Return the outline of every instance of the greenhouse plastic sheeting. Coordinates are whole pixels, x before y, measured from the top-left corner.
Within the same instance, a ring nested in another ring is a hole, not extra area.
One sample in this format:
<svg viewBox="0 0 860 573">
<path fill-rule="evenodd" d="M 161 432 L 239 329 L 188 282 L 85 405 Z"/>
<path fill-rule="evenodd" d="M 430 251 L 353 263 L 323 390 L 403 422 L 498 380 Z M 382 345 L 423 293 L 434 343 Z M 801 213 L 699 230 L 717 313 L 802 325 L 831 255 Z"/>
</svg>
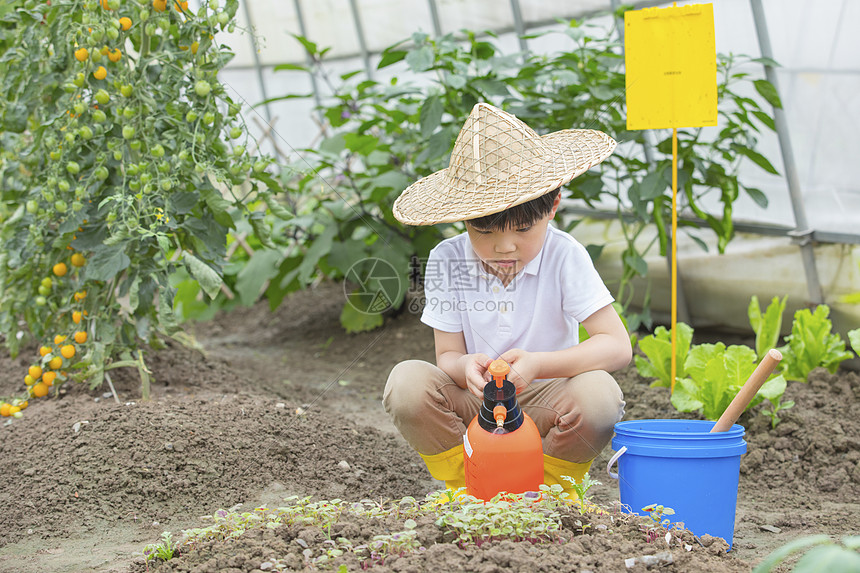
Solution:
<svg viewBox="0 0 860 573">
<path fill-rule="evenodd" d="M 844 237 L 846 243 L 860 243 L 860 88 L 860 33 L 860 3 L 852 0 L 761 0 L 774 57 L 781 66 L 777 72 L 803 205 L 811 229 Z M 247 5 L 258 41 L 256 59 L 251 34 L 222 35 L 221 40 L 231 45 L 237 55 L 221 77 L 236 98 L 253 105 L 268 97 L 313 92 L 309 75 L 298 71 L 272 71 L 277 63 L 305 63 L 305 54 L 293 34 L 301 34 L 295 5 L 300 4 L 307 37 L 321 47 L 331 47 L 326 65 L 331 78 L 348 71 L 370 69 L 375 79 L 384 81 L 392 73 L 409 82 L 409 73 L 404 66 L 375 70 L 380 50 L 419 31 L 433 35 L 437 23 L 442 33 L 489 30 L 498 32 L 497 44 L 507 53 L 516 53 L 521 47 L 511 2 L 484 0 L 435 0 L 437 22 L 432 19 L 431 0 L 255 0 Z M 770 201 L 764 209 L 744 195 L 735 203 L 734 216 L 738 221 L 794 228 L 795 223 L 777 134 L 768 131 L 759 135 L 758 150 L 770 159 L 781 175 L 772 175 L 746 160 L 739 169 L 744 185 L 761 189 Z M 315 142 L 321 132 L 313 112 L 314 98 L 286 100 L 246 111 L 254 131 L 260 132 L 270 117 L 281 151 L 295 159 L 295 151 Z M 714 7 L 717 52 L 760 56 L 759 43 L 750 0 L 719 0 Z M 518 0 L 523 26 L 527 33 L 559 26 L 555 19 L 579 18 L 612 8 L 613 2 L 592 0 L 561 2 Z M 550 52 L 571 47 L 563 33 L 525 41 L 529 51 Z M 825 302 L 834 296 L 826 271 L 829 259 L 818 260 Z M 764 78 L 763 66 L 749 63 L 741 69 L 754 78 Z M 783 260 L 801 282 L 805 274 L 799 262 Z M 367 50 L 361 46 L 352 7 L 354 1 Z M 853 267 L 854 290 L 860 290 L 856 261 L 840 261 Z M 636 2 L 636 7 L 668 6 L 672 3 Z M 724 257 L 726 264 L 733 260 L 741 269 L 748 264 L 732 256 Z M 786 238 L 781 242 L 796 255 L 799 249 Z M 679 266 L 683 277 L 691 263 L 683 260 Z M 318 90 L 324 99 L 329 88 L 321 84 Z M 794 302 L 802 304 L 805 295 L 799 293 Z M 752 237 L 735 240 L 740 247 Z M 239 12 L 240 22 L 245 16 L 245 5 Z M 721 127 L 703 128 L 716 134 Z M 610 15 L 600 21 L 612 25 Z"/>
</svg>

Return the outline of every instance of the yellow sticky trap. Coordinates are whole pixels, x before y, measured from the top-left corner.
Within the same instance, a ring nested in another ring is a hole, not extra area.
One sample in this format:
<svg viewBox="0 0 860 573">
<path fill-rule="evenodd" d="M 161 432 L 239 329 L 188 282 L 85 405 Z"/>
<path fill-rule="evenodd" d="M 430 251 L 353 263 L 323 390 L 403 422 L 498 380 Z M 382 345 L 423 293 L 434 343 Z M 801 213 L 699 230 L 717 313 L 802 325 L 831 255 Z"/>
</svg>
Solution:
<svg viewBox="0 0 860 573">
<path fill-rule="evenodd" d="M 717 80 L 713 7 L 711 3 L 664 8 L 651 8 L 625 12 L 625 51 L 627 106 L 627 128 L 631 130 L 710 126 L 717 125 Z"/>
</svg>

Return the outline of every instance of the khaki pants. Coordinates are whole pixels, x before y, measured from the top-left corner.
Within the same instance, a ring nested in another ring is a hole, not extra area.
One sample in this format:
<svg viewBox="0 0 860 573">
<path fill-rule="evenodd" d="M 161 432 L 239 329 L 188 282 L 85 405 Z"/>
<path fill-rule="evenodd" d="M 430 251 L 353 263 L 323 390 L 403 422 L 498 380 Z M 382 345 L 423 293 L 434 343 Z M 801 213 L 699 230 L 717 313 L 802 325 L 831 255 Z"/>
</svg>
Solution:
<svg viewBox="0 0 860 573">
<path fill-rule="evenodd" d="M 533 383 L 518 395 L 519 404 L 535 423 L 542 437 L 544 455 L 580 464 L 594 459 L 611 439 L 615 424 L 623 416 L 625 404 L 621 390 L 611 375 L 604 371 L 590 371 L 571 378 L 562 378 Z M 383 404 L 399 431 L 415 450 L 424 455 L 440 454 L 462 443 L 467 426 L 478 413 L 482 399 L 461 388 L 439 368 L 425 361 L 409 360 L 396 365 L 390 374 L 383 394 Z"/>
</svg>

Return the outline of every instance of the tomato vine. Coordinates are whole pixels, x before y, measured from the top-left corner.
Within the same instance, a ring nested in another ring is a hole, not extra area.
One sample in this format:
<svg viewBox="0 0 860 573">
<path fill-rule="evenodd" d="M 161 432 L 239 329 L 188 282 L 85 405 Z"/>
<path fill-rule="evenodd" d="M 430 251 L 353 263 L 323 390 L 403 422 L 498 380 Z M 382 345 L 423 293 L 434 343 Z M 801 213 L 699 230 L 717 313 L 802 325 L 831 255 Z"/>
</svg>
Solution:
<svg viewBox="0 0 860 573">
<path fill-rule="evenodd" d="M 184 269 L 210 298 L 221 288 L 227 235 L 240 221 L 248 221 L 263 244 L 269 242 L 272 217 L 290 218 L 275 196 L 281 188 L 268 173 L 271 160 L 253 156 L 240 106 L 216 76 L 233 55 L 215 36 L 233 26 L 238 0 L 209 0 L 194 14 L 183 0 L 13 0 L 0 7 L 0 83 L 6 98 L 0 101 L 2 151 L 0 155 L 0 226 L 0 336 L 14 356 L 28 342 L 42 345 L 34 365 L 41 369 L 41 379 L 26 380 L 31 398 L 48 371 L 52 387 L 69 379 L 100 385 L 107 369 L 119 366 L 137 366 L 145 383 L 148 378 L 142 349 L 177 331 L 170 276 Z M 72 352 L 52 343 L 55 336 L 70 336 Z"/>
</svg>

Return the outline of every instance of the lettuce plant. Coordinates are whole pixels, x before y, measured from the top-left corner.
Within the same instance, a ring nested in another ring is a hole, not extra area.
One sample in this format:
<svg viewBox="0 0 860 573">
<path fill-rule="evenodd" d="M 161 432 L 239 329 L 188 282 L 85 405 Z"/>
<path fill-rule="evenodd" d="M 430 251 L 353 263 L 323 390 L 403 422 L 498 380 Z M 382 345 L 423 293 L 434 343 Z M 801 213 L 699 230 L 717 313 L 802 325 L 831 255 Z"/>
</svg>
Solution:
<svg viewBox="0 0 860 573">
<path fill-rule="evenodd" d="M 685 362 L 686 378 L 679 379 L 671 398 L 672 404 L 681 412 L 701 411 L 704 417 L 709 420 L 717 420 L 756 368 L 756 354 L 751 348 L 741 345 L 733 345 L 726 347 L 723 343 L 695 345 L 690 351 Z M 748 404 L 746 409 L 753 407 L 765 399 L 778 401 L 785 391 L 787 381 L 781 374 L 767 381 Z"/>
<path fill-rule="evenodd" d="M 779 342 L 782 323 L 782 315 L 785 309 L 788 296 L 784 296 L 781 300 L 777 297 L 773 298 L 763 314 L 757 296 L 753 295 L 749 303 L 748 312 L 749 321 L 756 336 L 756 356 L 760 361 L 768 351 L 776 347 Z"/>
<path fill-rule="evenodd" d="M 636 367 L 643 377 L 656 378 L 651 384 L 652 387 L 671 387 L 671 358 L 672 354 L 671 331 L 662 326 L 658 326 L 655 330 L 653 335 L 645 336 L 638 341 L 639 348 L 645 355 L 645 359 L 637 354 L 634 358 Z M 686 376 L 684 365 L 692 343 L 693 329 L 689 325 L 679 322 L 677 326 L 676 353 L 676 377 L 680 379 Z"/>
<path fill-rule="evenodd" d="M 847 335 L 850 343 L 855 353 L 860 354 L 860 328 L 858 328 L 848 332 Z"/>
<path fill-rule="evenodd" d="M 785 338 L 787 344 L 779 350 L 783 353 L 783 374 L 786 379 L 807 382 L 808 375 L 815 367 L 823 367 L 834 374 L 842 361 L 853 358 L 853 354 L 846 349 L 845 342 L 838 333 L 832 333 L 832 324 L 828 317 L 830 309 L 827 305 L 818 305 L 813 312 L 808 309 L 800 309 L 795 313 L 791 334 Z"/>
<path fill-rule="evenodd" d="M 827 535 L 822 534 L 798 538 L 776 549 L 766 557 L 753 569 L 752 573 L 770 573 L 775 570 L 785 570 L 785 561 L 795 553 L 803 554 L 791 570 L 794 573 L 821 571 L 828 571 L 832 573 L 840 573 L 860 570 L 860 536 L 843 536 L 840 543 L 833 540 Z"/>
</svg>

